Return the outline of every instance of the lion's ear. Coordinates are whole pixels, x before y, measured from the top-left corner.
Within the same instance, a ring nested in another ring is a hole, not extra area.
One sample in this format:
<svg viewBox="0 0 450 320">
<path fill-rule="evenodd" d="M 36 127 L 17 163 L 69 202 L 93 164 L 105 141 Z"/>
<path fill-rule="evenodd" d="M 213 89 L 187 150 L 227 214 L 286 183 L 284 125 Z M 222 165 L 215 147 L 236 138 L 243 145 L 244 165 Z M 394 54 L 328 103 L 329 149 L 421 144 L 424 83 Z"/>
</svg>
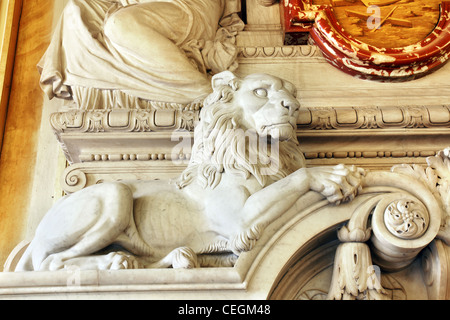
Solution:
<svg viewBox="0 0 450 320">
<path fill-rule="evenodd" d="M 218 89 L 223 86 L 230 86 L 232 82 L 233 79 L 234 81 L 237 77 L 236 75 L 229 71 L 224 71 L 222 72 L 217 74 L 212 77 L 212 87 L 214 91 Z"/>
</svg>

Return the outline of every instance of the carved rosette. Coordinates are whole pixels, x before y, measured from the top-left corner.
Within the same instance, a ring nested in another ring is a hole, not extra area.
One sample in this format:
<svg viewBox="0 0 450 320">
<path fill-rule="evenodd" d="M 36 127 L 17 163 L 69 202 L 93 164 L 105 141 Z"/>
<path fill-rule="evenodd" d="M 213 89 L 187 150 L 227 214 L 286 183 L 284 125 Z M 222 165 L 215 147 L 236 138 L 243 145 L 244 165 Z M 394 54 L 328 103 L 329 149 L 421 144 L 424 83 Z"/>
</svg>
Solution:
<svg viewBox="0 0 450 320">
<path fill-rule="evenodd" d="M 407 176 L 397 176 L 393 174 L 390 180 L 397 178 L 403 180 L 403 184 L 410 183 L 412 186 L 402 186 L 402 191 L 385 194 L 379 197 L 377 204 L 373 211 L 372 218 L 372 233 L 371 242 L 374 262 L 385 270 L 392 271 L 400 270 L 411 264 L 420 252 L 424 248 L 438 235 L 442 214 L 442 209 L 437 203 L 432 193 L 428 190 L 419 182 L 413 180 L 409 180 Z M 414 187 L 418 189 L 413 195 L 411 191 Z"/>
<path fill-rule="evenodd" d="M 411 200 L 400 199 L 389 204 L 384 213 L 384 221 L 387 228 L 392 234 L 402 239 L 416 239 L 423 235 L 427 229 L 429 221 L 429 215 L 425 207 L 421 204 Z"/>
<path fill-rule="evenodd" d="M 427 167 L 419 165 L 399 165 L 392 168 L 393 172 L 399 173 L 413 178 L 425 185 L 429 191 L 433 194 L 437 202 L 444 212 L 441 221 L 441 227 L 439 233 L 439 237 L 448 244 L 450 244 L 450 148 L 447 148 L 439 152 L 433 157 L 428 157 L 427 160 L 428 165 Z"/>
</svg>

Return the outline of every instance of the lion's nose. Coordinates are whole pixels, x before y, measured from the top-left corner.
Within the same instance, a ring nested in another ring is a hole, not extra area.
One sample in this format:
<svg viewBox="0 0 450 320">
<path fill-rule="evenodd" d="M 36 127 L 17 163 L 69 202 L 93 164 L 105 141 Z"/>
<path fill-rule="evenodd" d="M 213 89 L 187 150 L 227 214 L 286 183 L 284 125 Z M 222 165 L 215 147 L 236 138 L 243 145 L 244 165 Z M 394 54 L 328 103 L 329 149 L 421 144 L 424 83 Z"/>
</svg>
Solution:
<svg viewBox="0 0 450 320">
<path fill-rule="evenodd" d="M 281 106 L 284 108 L 288 109 L 290 114 L 292 114 L 297 111 L 299 110 L 300 106 L 298 102 L 291 99 L 283 99 L 281 102 Z"/>
</svg>

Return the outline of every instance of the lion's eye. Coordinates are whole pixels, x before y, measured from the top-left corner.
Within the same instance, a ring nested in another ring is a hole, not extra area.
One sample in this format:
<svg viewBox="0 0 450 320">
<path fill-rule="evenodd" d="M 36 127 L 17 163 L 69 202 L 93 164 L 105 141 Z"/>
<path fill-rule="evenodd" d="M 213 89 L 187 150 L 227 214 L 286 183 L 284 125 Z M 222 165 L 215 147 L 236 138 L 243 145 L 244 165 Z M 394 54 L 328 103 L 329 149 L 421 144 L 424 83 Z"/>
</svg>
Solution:
<svg viewBox="0 0 450 320">
<path fill-rule="evenodd" d="M 259 89 L 254 90 L 254 94 L 257 96 L 262 98 L 266 98 L 268 95 L 268 91 L 266 89 L 262 88 L 257 88 Z"/>
</svg>

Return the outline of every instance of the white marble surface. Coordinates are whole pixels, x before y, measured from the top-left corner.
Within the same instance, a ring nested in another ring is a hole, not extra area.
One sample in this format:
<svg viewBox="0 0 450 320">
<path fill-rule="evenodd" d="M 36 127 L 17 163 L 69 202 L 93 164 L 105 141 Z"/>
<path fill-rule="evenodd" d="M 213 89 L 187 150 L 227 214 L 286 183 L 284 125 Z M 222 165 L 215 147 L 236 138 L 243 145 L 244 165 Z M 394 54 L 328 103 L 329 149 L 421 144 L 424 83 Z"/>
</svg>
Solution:
<svg viewBox="0 0 450 320">
<path fill-rule="evenodd" d="M 194 137 L 194 145 L 190 163 L 176 184 L 168 180 L 101 183 L 62 198 L 45 216 L 37 229 L 36 234 L 17 265 L 16 271 L 53 271 L 75 266 L 84 270 L 105 270 L 172 267 L 177 268 L 191 268 L 205 266 L 231 266 L 239 255 L 252 249 L 267 225 L 280 217 L 295 204 L 300 197 L 310 190 L 318 192 L 335 204 L 353 200 L 360 186 L 364 170 L 346 166 L 304 168 L 304 159 L 294 133 L 300 105 L 295 98 L 296 90 L 289 82 L 266 74 L 254 74 L 242 79 L 227 71 L 212 77 L 213 93 L 206 99 Z M 110 245 L 119 245 L 122 249 L 107 249 Z"/>
<path fill-rule="evenodd" d="M 245 235 L 259 240 L 242 249 L 234 267 L 182 269 L 154 268 L 150 270 L 85 270 L 75 263 L 67 265 L 65 270 L 36 272 L 6 272 L 0 274 L 0 298 L 25 299 L 42 298 L 57 299 L 98 298 L 167 299 L 261 299 L 276 297 L 275 293 L 289 292 L 294 294 L 277 297 L 299 298 L 305 290 L 328 290 L 332 279 L 331 262 L 334 258 L 334 248 L 340 243 L 335 236 L 338 227 L 349 221 L 358 210 L 387 193 L 400 191 L 414 194 L 426 185 L 431 186 L 431 197 L 421 198 L 422 191 L 415 195 L 430 209 L 431 223 L 424 235 L 409 243 L 395 239 L 393 247 L 388 243 L 380 247 L 401 255 L 408 254 L 408 267 L 400 271 L 388 272 L 382 271 L 391 284 L 381 283 L 393 298 L 408 299 L 448 299 L 448 266 L 450 262 L 448 247 L 448 197 L 444 187 L 437 189 L 432 170 L 445 168 L 448 163 L 442 152 L 431 166 L 406 166 L 405 171 L 413 176 L 404 180 L 385 172 L 381 175 L 371 171 L 364 179 L 363 192 L 351 202 L 335 206 L 317 192 L 306 192 L 276 219 L 272 220 L 279 212 L 271 216 L 262 233 L 252 230 Z M 270 73 L 289 81 L 297 88 L 297 98 L 303 107 L 352 108 L 359 112 L 358 107 L 392 106 L 404 109 L 406 115 L 414 117 L 413 107 L 420 105 L 446 105 L 450 95 L 446 78 L 450 69 L 448 65 L 429 76 L 415 81 L 398 84 L 383 84 L 355 79 L 332 68 L 312 46 L 286 47 L 282 45 L 278 11 L 273 7 L 261 7 L 258 0 L 249 0 L 246 7 L 255 14 L 249 14 L 246 29 L 237 40 L 241 48 L 236 74 L 242 77 L 258 72 Z M 87 184 L 93 184 L 105 178 L 105 169 L 113 172 L 111 180 L 121 179 L 124 169 L 130 179 L 173 177 L 184 169 L 179 166 L 167 168 L 165 163 L 160 165 L 152 162 L 150 170 L 142 173 L 141 168 L 147 163 L 141 162 L 132 169 L 133 162 L 111 162 L 76 164 L 84 170 L 90 170 L 87 179 L 98 179 Z M 385 135 L 381 130 L 362 131 L 350 129 L 338 134 L 358 138 L 358 151 L 367 150 L 361 146 L 370 145 L 374 148 L 389 145 L 389 152 L 396 150 L 420 154 L 422 150 L 429 151 L 423 142 L 413 151 L 405 149 L 406 137 L 412 130 L 402 128 L 390 134 L 401 131 L 403 135 L 396 140 L 383 142 Z M 40 161 L 36 177 L 33 201 L 42 209 L 49 208 L 52 202 L 46 188 L 40 188 L 43 175 L 53 186 L 54 168 L 48 168 L 47 161 Z M 426 129 L 413 129 L 414 134 L 421 137 L 422 142 L 428 139 L 442 146 L 446 140 L 439 129 L 425 125 Z M 338 150 L 349 145 L 354 146 L 350 140 L 341 144 L 332 139 L 336 130 L 331 130 L 315 142 L 325 141 L 324 151 Z M 35 213 L 31 205 L 30 213 L 29 234 L 33 234 L 45 211 Z M 25 240 L 11 256 L 9 271 L 13 270 L 29 242 Z M 321 251 L 322 246 L 326 247 L 325 254 L 312 260 L 308 253 Z M 384 175 L 391 177 L 385 185 L 371 183 Z M 288 270 L 302 270 L 303 279 L 296 280 Z M 98 150 L 93 147 L 86 154 L 102 154 L 106 146 L 101 146 Z M 133 261 L 119 257 L 117 266 L 121 267 L 123 262 L 131 266 Z M 368 159 L 353 158 L 351 164 L 365 164 Z M 193 227 L 193 223 L 177 218 L 179 225 Z M 303 185 L 305 176 L 300 173 L 294 182 Z M 254 124 L 267 118 L 262 111 L 258 119 L 250 119 Z M 325 171 L 317 173 L 334 179 L 340 177 Z M 332 193 L 326 194 L 333 202 L 342 196 Z M 84 256 L 74 262 L 93 262 L 90 258 Z M 73 230 L 60 230 L 62 235 L 74 235 Z M 315 185 L 315 190 L 327 193 L 320 183 Z M 445 114 L 441 112 L 435 121 L 445 121 Z M 42 150 L 46 150 L 46 137 L 41 138 Z M 117 230 L 117 223 L 102 230 Z M 370 163 L 375 165 L 383 160 L 374 158 Z M 283 187 L 276 190 L 280 200 Z M 405 159 L 413 163 L 410 158 L 395 159 L 400 163 Z M 158 247 L 163 256 L 167 248 Z M 395 268 L 391 258 L 386 262 Z M 174 203 L 165 208 L 178 208 Z M 278 132 L 285 139 L 284 129 Z M 146 134 L 141 134 L 142 141 L 147 138 Z M 239 185 L 250 186 L 240 180 Z M 226 203 L 235 204 L 234 198 Z M 383 238 L 387 228 L 379 236 Z M 439 186 L 446 185 L 441 179 Z M 161 201 L 158 208 L 165 207 Z M 380 254 L 374 250 L 373 257 Z M 172 239 L 182 236 L 177 233 Z M 39 198 L 47 199 L 44 204 Z M 159 242 L 167 239 L 161 236 Z M 91 140 L 92 145 L 99 143 Z"/>
</svg>

